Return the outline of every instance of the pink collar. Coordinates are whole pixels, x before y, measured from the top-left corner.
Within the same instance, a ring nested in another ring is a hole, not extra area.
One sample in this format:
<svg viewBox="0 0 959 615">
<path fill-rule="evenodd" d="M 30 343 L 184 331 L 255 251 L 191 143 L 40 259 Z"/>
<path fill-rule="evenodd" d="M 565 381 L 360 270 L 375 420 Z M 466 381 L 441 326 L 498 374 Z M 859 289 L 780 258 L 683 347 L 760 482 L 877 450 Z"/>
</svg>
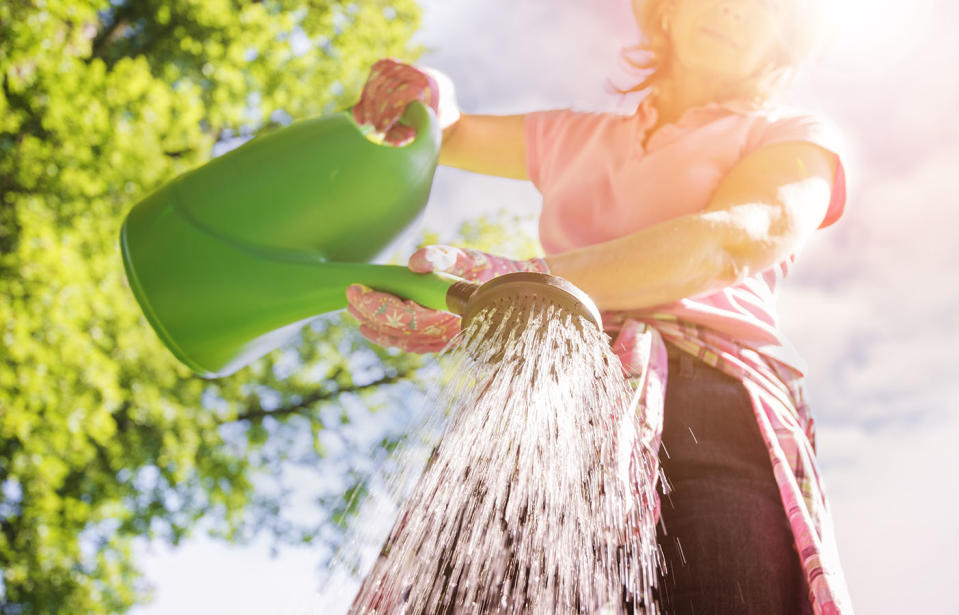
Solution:
<svg viewBox="0 0 959 615">
<path fill-rule="evenodd" d="M 705 113 L 711 114 L 717 111 L 725 111 L 745 115 L 749 115 L 756 112 L 759 108 L 742 99 L 733 99 L 722 102 L 710 102 L 704 105 L 689 108 L 673 123 L 680 124 L 692 117 Z M 655 124 L 658 118 L 658 112 L 653 103 L 653 97 L 648 95 L 640 102 L 635 114 L 642 126 L 643 131 Z"/>
</svg>

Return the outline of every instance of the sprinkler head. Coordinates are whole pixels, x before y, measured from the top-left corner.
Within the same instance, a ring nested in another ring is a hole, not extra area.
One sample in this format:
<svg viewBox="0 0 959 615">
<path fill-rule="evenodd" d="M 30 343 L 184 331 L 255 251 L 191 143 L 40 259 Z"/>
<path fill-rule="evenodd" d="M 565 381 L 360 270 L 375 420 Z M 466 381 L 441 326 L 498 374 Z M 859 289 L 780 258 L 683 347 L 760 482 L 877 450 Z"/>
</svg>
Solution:
<svg viewBox="0 0 959 615">
<path fill-rule="evenodd" d="M 497 277 L 481 285 L 465 281 L 456 281 L 447 292 L 447 305 L 451 311 L 461 316 L 463 329 L 481 311 L 490 304 L 498 300 L 512 301 L 518 298 L 530 298 L 539 299 L 560 306 L 593 322 L 598 328 L 603 329 L 599 310 L 587 294 L 563 278 L 543 273 L 527 272 L 516 272 Z"/>
</svg>

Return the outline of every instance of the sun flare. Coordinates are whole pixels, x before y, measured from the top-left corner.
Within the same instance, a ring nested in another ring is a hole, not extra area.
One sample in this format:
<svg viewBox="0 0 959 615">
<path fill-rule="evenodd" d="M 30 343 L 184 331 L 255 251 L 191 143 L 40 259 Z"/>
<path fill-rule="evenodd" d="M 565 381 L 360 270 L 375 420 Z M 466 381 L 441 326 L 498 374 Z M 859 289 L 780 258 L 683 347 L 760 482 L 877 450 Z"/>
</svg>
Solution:
<svg viewBox="0 0 959 615">
<path fill-rule="evenodd" d="M 861 70 L 885 70 L 902 62 L 917 46 L 922 45 L 931 29 L 933 14 L 932 3 L 910 3 L 892 0 L 847 0 L 836 3 L 832 40 L 825 49 L 827 59 L 845 66 L 855 67 Z"/>
</svg>

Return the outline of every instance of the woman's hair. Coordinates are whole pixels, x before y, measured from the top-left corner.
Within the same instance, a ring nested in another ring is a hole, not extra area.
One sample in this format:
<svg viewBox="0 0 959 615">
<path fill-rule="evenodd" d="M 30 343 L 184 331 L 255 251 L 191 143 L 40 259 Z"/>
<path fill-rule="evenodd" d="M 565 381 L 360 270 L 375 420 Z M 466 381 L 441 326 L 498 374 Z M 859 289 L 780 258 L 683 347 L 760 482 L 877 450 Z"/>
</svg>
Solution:
<svg viewBox="0 0 959 615">
<path fill-rule="evenodd" d="M 783 0 L 780 4 L 782 8 L 780 30 L 782 34 L 780 43 L 769 63 L 752 76 L 742 82 L 734 94 L 757 106 L 761 106 L 780 93 L 790 84 L 798 68 L 818 52 L 831 33 L 829 0 Z M 669 62 L 670 43 L 664 22 L 673 0 L 642 0 L 639 6 L 634 5 L 636 18 L 643 39 L 638 45 L 627 47 L 621 50 L 623 57 L 630 66 L 646 73 L 641 82 L 626 90 L 613 87 L 620 95 L 656 88 L 664 76 L 664 69 Z M 630 57 L 629 52 L 639 52 L 642 58 L 637 60 Z"/>
</svg>

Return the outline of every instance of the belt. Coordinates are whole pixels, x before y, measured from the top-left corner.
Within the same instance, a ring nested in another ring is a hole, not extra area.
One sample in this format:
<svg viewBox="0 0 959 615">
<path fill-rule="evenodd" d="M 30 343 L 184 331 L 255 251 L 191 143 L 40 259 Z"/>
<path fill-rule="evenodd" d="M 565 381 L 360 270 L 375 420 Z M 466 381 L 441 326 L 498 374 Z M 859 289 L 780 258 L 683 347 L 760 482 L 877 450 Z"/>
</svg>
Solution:
<svg viewBox="0 0 959 615">
<path fill-rule="evenodd" d="M 681 350 L 676 346 L 669 342 L 665 342 L 666 351 L 669 359 L 678 359 L 685 355 L 686 356 L 692 356 L 687 353 Z"/>
</svg>

